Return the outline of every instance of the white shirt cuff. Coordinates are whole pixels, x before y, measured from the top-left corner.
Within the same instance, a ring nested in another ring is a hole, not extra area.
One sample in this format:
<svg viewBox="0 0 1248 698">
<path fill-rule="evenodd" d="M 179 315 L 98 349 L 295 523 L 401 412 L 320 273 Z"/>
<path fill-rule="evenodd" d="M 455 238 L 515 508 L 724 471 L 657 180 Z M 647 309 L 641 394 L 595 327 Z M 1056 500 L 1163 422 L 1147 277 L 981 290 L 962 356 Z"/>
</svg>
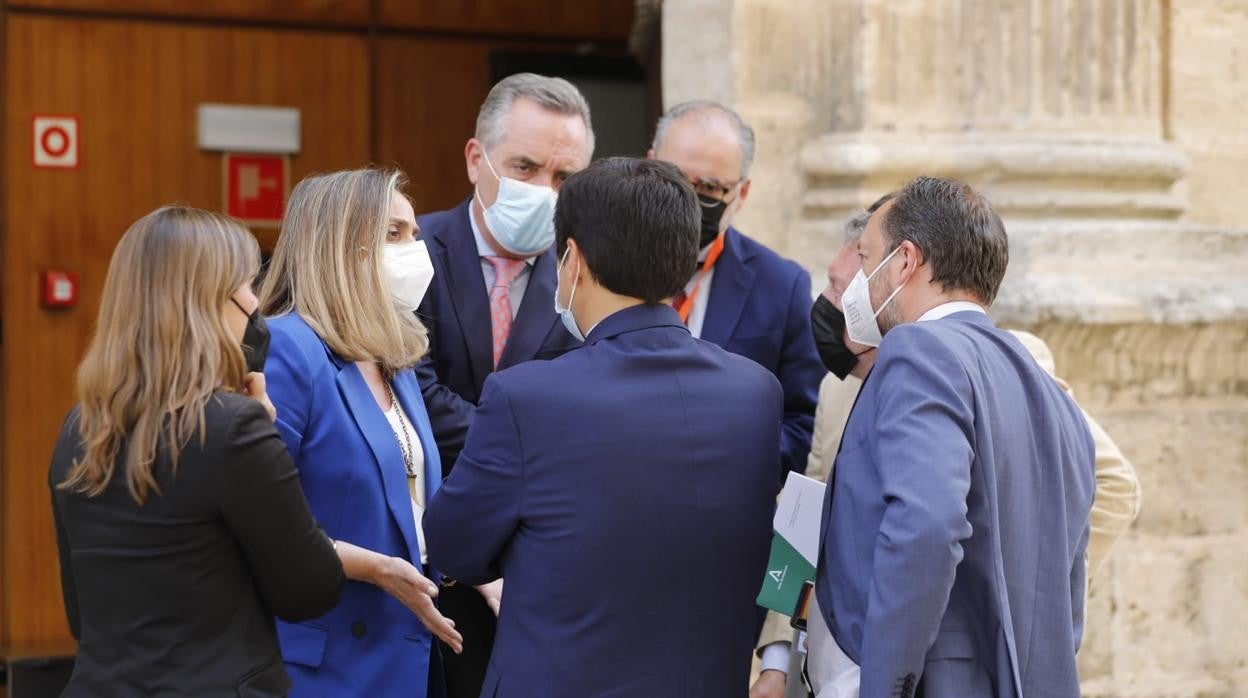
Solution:
<svg viewBox="0 0 1248 698">
<path fill-rule="evenodd" d="M 760 663 L 760 671 L 773 670 L 778 671 L 787 675 L 789 669 L 790 653 L 791 652 L 790 643 L 786 641 L 778 641 L 770 644 L 763 648 Z"/>
</svg>

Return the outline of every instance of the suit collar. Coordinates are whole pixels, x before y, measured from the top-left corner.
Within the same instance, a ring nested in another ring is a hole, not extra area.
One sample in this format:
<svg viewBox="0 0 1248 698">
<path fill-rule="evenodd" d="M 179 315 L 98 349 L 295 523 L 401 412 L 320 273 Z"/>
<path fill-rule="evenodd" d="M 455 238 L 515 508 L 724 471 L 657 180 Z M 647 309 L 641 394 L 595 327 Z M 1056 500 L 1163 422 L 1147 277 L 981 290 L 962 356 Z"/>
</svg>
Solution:
<svg viewBox="0 0 1248 698">
<path fill-rule="evenodd" d="M 590 332 L 586 340 L 587 345 L 622 334 L 638 330 L 666 326 L 676 327 L 687 330 L 674 309 L 670 306 L 665 304 L 646 305 L 642 304 L 618 311 L 601 320 Z"/>
<path fill-rule="evenodd" d="M 741 233 L 730 226 L 725 233 L 725 247 L 715 266 L 701 334 L 702 338 L 723 347 L 733 335 L 750 294 L 757 273 L 750 262 L 756 253 L 750 248 Z"/>
<path fill-rule="evenodd" d="M 967 301 L 950 301 L 938 305 L 930 309 L 921 315 L 917 321 L 921 322 L 925 321 L 936 320 L 955 314 L 967 312 L 986 314 L 986 309 L 979 304 Z"/>
<path fill-rule="evenodd" d="M 443 249 L 442 258 L 451 305 L 463 334 L 475 382 L 480 385 L 493 370 L 493 343 L 489 300 L 481 265 L 470 223 L 470 198 L 449 212 L 449 224 L 436 231 L 435 235 Z"/>
<path fill-rule="evenodd" d="M 341 362 L 336 382 L 340 393 L 374 456 L 374 465 L 378 468 L 388 508 L 407 545 L 411 560 L 419 562 L 420 554 L 406 475 L 402 466 L 402 455 L 393 431 L 375 400 L 359 368 L 352 362 Z M 408 395 L 413 389 L 402 381 L 395 381 L 396 394 L 402 392 L 400 402 L 413 420 L 417 422 L 416 414 L 423 414 L 423 406 L 419 412 L 413 410 L 419 402 L 419 389 L 415 388 L 415 395 Z M 426 481 L 428 498 L 430 452 L 427 439 L 431 439 L 426 429 L 418 429 L 426 459 Z M 435 481 L 440 482 L 440 465 L 434 448 L 433 462 L 439 465 Z M 428 423 L 427 417 L 418 421 Z"/>
<path fill-rule="evenodd" d="M 961 310 L 946 315 L 943 319 L 954 319 L 988 327 L 996 327 L 995 323 L 989 315 L 983 310 Z"/>
</svg>

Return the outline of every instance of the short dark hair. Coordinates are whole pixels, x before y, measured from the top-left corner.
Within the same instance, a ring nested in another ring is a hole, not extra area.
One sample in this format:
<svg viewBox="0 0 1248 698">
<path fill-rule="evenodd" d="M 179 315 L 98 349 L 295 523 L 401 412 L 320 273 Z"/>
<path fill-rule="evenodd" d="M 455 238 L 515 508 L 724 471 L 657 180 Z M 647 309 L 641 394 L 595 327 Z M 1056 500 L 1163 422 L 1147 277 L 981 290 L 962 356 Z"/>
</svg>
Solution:
<svg viewBox="0 0 1248 698">
<path fill-rule="evenodd" d="M 654 304 L 673 296 L 684 287 L 696 270 L 700 231 L 701 211 L 695 193 L 676 167 L 666 162 L 624 157 L 614 157 L 597 161 L 569 177 L 560 188 L 555 212 L 556 250 L 561 259 L 565 252 L 568 239 L 575 239 L 590 273 L 599 283 L 612 292 Z"/>
<path fill-rule="evenodd" d="M 888 252 L 908 240 L 916 246 L 932 270 L 932 281 L 946 289 L 969 291 L 985 304 L 991 304 L 995 298 L 1008 265 L 1008 240 L 1003 223 L 986 199 L 967 184 L 953 179 L 920 177 L 913 180 L 896 193 L 882 223 Z"/>
</svg>

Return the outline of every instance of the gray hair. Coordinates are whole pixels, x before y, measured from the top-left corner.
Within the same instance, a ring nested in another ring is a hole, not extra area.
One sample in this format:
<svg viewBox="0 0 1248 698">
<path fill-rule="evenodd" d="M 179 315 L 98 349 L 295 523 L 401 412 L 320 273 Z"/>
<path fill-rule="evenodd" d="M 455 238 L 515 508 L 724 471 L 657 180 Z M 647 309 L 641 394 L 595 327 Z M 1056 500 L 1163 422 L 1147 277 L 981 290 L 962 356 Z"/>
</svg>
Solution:
<svg viewBox="0 0 1248 698">
<path fill-rule="evenodd" d="M 866 227 L 872 213 L 865 210 L 857 210 L 844 222 L 844 246 L 855 245 L 865 232 Z"/>
<path fill-rule="evenodd" d="M 866 208 L 854 211 L 844 224 L 844 245 L 856 244 L 861 238 L 864 233 L 871 216 L 886 203 L 897 197 L 898 191 L 893 191 L 883 195 Z"/>
<path fill-rule="evenodd" d="M 719 103 L 707 100 L 696 100 L 685 102 L 672 107 L 660 118 L 656 127 L 652 148 L 657 151 L 672 124 L 686 115 L 704 115 L 714 113 L 726 118 L 737 131 L 741 152 L 741 179 L 747 178 L 755 156 L 755 135 L 753 130 L 741 117 L 737 112 Z"/>
<path fill-rule="evenodd" d="M 487 150 L 492 149 L 504 140 L 507 119 L 511 106 L 517 98 L 523 97 L 532 100 L 544 108 L 560 114 L 580 116 L 586 128 L 588 141 L 588 156 L 592 158 L 595 142 L 589 106 L 581 92 L 571 83 L 565 79 L 529 73 L 518 73 L 505 78 L 493 86 L 481 106 L 478 115 L 474 134 Z"/>
</svg>

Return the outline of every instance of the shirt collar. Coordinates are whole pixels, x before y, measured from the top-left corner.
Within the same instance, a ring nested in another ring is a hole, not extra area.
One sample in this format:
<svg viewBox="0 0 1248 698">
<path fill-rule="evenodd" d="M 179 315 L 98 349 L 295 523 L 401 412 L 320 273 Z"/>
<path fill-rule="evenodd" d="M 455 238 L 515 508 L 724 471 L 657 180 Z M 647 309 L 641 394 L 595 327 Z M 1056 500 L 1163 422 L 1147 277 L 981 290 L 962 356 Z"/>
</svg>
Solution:
<svg viewBox="0 0 1248 698">
<path fill-rule="evenodd" d="M 474 237 L 479 257 L 483 257 L 499 256 L 484 238 L 479 228 L 472 210 L 475 203 L 475 197 L 470 201 L 468 215 L 470 224 Z M 523 260 L 528 266 L 532 267 L 535 263 L 538 255 L 526 258 Z"/>
<path fill-rule="evenodd" d="M 710 249 L 714 242 L 710 242 L 705 246 L 700 249 L 697 259 L 698 263 L 701 264 L 708 258 Z"/>
<path fill-rule="evenodd" d="M 964 312 L 977 312 L 987 315 L 986 310 L 978 304 L 967 301 L 954 301 L 944 303 L 930 309 L 918 318 L 918 322 L 941 319 L 955 313 Z"/>
</svg>

